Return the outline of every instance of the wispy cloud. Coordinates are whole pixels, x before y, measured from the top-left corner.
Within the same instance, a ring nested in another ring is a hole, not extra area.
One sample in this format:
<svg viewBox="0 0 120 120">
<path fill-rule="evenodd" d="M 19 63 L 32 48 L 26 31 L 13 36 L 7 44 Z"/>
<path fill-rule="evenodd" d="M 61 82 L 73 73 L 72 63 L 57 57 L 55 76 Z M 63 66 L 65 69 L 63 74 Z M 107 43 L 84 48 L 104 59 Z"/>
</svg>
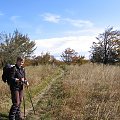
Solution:
<svg viewBox="0 0 120 120">
<path fill-rule="evenodd" d="M 93 27 L 93 23 L 91 21 L 87 20 L 76 19 L 68 18 L 63 17 L 63 18 L 59 15 L 54 14 L 50 13 L 44 13 L 42 16 L 44 21 L 55 23 L 60 23 L 68 25 L 72 25 L 72 26 L 81 28 L 86 27 Z"/>
<path fill-rule="evenodd" d="M 76 27 L 93 27 L 93 23 L 91 21 L 85 20 L 81 20 L 77 19 L 79 20 L 74 19 L 66 18 L 63 20 L 67 22 L 65 23 L 70 23 L 72 25 Z"/>
<path fill-rule="evenodd" d="M 94 27 L 94 25 L 91 21 L 87 20 L 74 19 L 70 18 L 64 18 L 60 17 L 60 15 L 50 15 L 54 17 L 48 17 L 51 18 L 55 18 L 53 19 L 45 19 L 46 18 L 44 15 L 44 19 L 46 21 L 54 23 L 59 23 L 60 26 L 62 24 L 69 25 L 73 26 L 79 29 L 72 29 L 64 31 L 62 31 L 61 36 L 62 37 L 54 37 L 46 39 L 41 39 L 35 40 L 37 48 L 35 52 L 36 55 L 40 55 L 43 52 L 49 52 L 57 58 L 61 59 L 60 58 L 60 56 L 65 49 L 67 48 L 71 48 L 73 49 L 81 55 L 83 55 L 87 58 L 89 58 L 89 54 L 90 48 L 92 45 L 92 43 L 96 41 L 96 36 L 104 30 L 102 28 L 98 28 Z M 55 17 L 55 16 L 59 16 L 58 17 Z M 56 33 L 58 34 L 57 31 Z"/>
<path fill-rule="evenodd" d="M 43 16 L 45 22 L 46 21 L 54 23 L 59 23 L 61 17 L 58 15 L 53 14 L 49 13 L 45 13 L 41 16 Z"/>
<path fill-rule="evenodd" d="M 92 36 L 90 35 L 94 36 L 92 35 L 96 36 L 104 31 L 104 29 L 102 28 L 97 28 L 93 27 L 91 28 L 91 27 L 86 29 L 72 30 L 66 31 L 64 34 L 68 36 L 70 35 L 75 36 L 81 36 L 79 35 L 86 36 Z"/>
<path fill-rule="evenodd" d="M 71 48 L 73 49 L 81 55 L 83 55 L 87 58 L 89 58 L 89 54 L 88 50 L 89 51 L 91 46 L 94 41 L 96 41 L 95 36 L 76 36 L 78 37 L 74 36 L 69 36 L 69 37 L 53 38 L 47 39 L 43 39 L 35 40 L 37 48 L 35 53 L 36 55 L 40 55 L 42 51 L 43 52 L 49 52 L 53 55 L 55 55 L 55 57 L 59 58 L 62 52 L 67 48 Z"/>
</svg>

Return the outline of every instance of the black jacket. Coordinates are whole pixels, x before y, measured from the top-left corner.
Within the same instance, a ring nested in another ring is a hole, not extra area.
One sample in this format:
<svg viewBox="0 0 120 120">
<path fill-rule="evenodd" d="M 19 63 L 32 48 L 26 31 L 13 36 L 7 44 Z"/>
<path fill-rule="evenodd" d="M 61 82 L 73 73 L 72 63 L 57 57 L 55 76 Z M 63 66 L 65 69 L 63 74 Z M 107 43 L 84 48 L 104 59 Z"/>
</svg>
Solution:
<svg viewBox="0 0 120 120">
<path fill-rule="evenodd" d="M 23 84 L 21 80 L 22 78 L 26 79 L 25 76 L 25 71 L 24 67 L 18 67 L 16 63 L 15 65 L 12 69 L 11 71 L 10 84 L 10 89 L 15 90 L 22 90 L 23 88 Z M 19 82 L 16 82 L 16 78 L 20 80 Z"/>
</svg>

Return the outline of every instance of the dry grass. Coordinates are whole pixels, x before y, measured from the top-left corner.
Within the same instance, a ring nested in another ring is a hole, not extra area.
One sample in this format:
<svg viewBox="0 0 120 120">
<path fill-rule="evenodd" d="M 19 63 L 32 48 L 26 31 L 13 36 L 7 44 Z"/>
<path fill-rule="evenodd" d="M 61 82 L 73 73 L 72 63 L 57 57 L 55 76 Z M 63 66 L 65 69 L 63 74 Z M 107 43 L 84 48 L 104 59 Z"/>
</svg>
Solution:
<svg viewBox="0 0 120 120">
<path fill-rule="evenodd" d="M 31 112 L 27 118 L 29 120 L 120 120 L 120 67 L 114 66 L 107 66 L 92 64 L 84 64 L 86 65 L 78 66 L 68 66 L 64 68 L 65 72 L 65 76 L 60 79 L 59 78 L 56 82 L 51 88 L 38 103 L 36 107 L 36 111 L 37 115 L 34 116 Z M 30 74 L 29 78 L 31 85 L 32 91 L 35 95 L 36 88 L 38 91 L 40 87 L 37 83 L 41 84 L 46 78 L 44 77 L 50 78 L 54 75 L 53 74 L 56 70 L 51 68 L 49 65 L 47 69 L 47 67 L 41 66 L 42 67 L 27 68 L 27 74 Z M 0 95 L 0 103 L 3 107 L 3 99 L 6 100 L 4 94 L 4 92 L 7 98 L 8 96 L 8 92 L 6 92 L 7 87 L 4 87 L 2 83 L 0 85 L 0 93 L 2 97 Z M 0 105 L 0 109 L 4 109 Z M 8 102 L 6 101 L 6 106 Z M 49 81 L 49 79 L 46 79 L 47 80 Z"/>
<path fill-rule="evenodd" d="M 63 80 L 64 89 L 68 94 L 69 92 L 69 98 L 64 99 L 64 104 L 62 113 L 61 113 L 64 119 L 75 120 L 120 120 L 120 73 L 120 68 L 115 66 L 111 66 L 93 65 L 88 64 L 84 65 L 80 66 L 82 67 L 74 66 L 69 66 L 69 70 L 67 75 L 66 76 L 64 82 Z"/>
<path fill-rule="evenodd" d="M 44 90 L 44 86 L 45 88 L 48 83 L 49 85 L 50 80 L 51 82 L 52 77 L 57 76 L 55 75 L 59 74 L 58 68 L 53 68 L 52 66 L 48 65 L 44 65 L 35 67 L 32 66 L 26 67 L 26 75 L 28 80 L 30 84 L 29 88 L 31 89 L 31 93 L 32 97 L 34 97 L 39 93 L 40 93 L 43 88 Z M 2 113 L 6 113 L 4 114 L 8 113 L 9 110 L 11 105 L 10 93 L 9 88 L 7 84 L 2 82 L 2 81 L 1 79 L 0 86 L 0 114 Z M 2 70 L 0 70 L 0 75 L 2 75 Z M 28 96 L 26 96 L 26 100 L 28 100 L 28 98 L 27 98 Z M 27 105 L 31 103 L 26 103 Z"/>
<path fill-rule="evenodd" d="M 116 66 L 107 66 L 88 64 L 84 64 L 86 65 L 78 66 L 67 66 L 65 75 L 62 79 L 60 79 L 52 86 L 50 90 L 44 97 L 44 98 L 39 101 L 37 107 L 36 105 L 37 114 L 35 117 L 32 113 L 28 116 L 27 120 L 79 120 L 120 120 L 120 72 L 120 68 Z"/>
</svg>

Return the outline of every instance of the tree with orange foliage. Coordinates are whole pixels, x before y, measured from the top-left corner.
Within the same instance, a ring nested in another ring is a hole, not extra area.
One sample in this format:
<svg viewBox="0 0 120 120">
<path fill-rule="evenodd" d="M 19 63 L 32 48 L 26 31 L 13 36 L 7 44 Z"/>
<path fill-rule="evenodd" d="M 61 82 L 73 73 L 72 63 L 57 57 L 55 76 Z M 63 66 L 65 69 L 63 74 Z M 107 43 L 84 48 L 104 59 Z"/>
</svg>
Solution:
<svg viewBox="0 0 120 120">
<path fill-rule="evenodd" d="M 63 50 L 61 57 L 64 62 L 68 64 L 82 64 L 82 60 L 86 57 L 82 56 L 78 55 L 78 54 L 74 49 L 68 48 L 67 49 L 66 48 L 64 52 Z"/>
</svg>

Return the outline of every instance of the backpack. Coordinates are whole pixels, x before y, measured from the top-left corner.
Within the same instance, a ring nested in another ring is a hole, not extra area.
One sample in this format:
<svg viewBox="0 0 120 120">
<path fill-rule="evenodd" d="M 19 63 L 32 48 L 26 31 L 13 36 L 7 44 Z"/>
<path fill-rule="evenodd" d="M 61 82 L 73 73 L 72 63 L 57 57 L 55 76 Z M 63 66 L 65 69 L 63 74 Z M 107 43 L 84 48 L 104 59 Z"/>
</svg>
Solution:
<svg viewBox="0 0 120 120">
<path fill-rule="evenodd" d="M 8 86 L 10 84 L 10 80 L 11 72 L 12 68 L 16 66 L 15 65 L 7 64 L 3 67 L 3 70 L 2 79 L 5 84 L 7 82 Z"/>
</svg>

